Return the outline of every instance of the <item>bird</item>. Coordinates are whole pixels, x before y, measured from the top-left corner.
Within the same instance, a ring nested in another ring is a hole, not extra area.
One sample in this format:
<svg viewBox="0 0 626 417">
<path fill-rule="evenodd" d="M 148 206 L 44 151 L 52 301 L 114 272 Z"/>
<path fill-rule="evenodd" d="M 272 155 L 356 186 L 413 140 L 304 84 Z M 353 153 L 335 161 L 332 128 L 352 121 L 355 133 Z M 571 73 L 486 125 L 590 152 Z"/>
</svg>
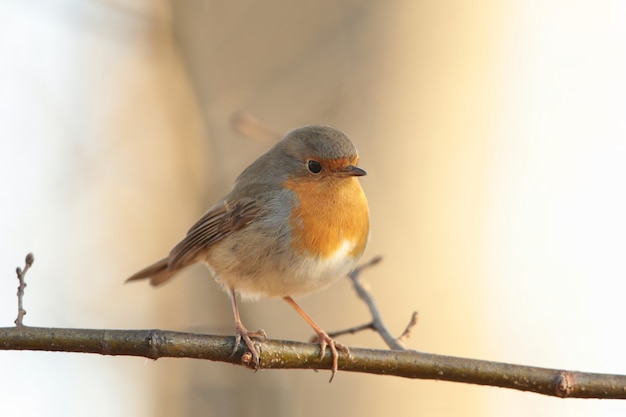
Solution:
<svg viewBox="0 0 626 417">
<path fill-rule="evenodd" d="M 349 348 L 333 340 L 293 299 L 326 288 L 355 269 L 368 243 L 370 224 L 368 202 L 358 179 L 367 173 L 358 166 L 359 157 L 356 146 L 346 134 L 330 126 L 304 126 L 290 131 L 270 149 L 242 171 L 228 194 L 207 210 L 166 257 L 132 275 L 125 282 L 148 279 L 153 287 L 165 283 L 187 267 L 197 263 L 205 263 L 219 285 L 229 295 L 235 322 L 235 352 L 242 340 L 250 351 L 254 366 L 259 369 L 260 353 L 252 338 L 268 340 L 264 330 L 249 331 L 243 324 L 239 312 L 237 299 L 254 300 L 263 297 L 281 297 L 299 313 L 315 332 L 320 346 L 320 361 L 329 347 L 332 359 L 331 382 L 338 368 L 338 350 L 350 357 Z"/>
</svg>

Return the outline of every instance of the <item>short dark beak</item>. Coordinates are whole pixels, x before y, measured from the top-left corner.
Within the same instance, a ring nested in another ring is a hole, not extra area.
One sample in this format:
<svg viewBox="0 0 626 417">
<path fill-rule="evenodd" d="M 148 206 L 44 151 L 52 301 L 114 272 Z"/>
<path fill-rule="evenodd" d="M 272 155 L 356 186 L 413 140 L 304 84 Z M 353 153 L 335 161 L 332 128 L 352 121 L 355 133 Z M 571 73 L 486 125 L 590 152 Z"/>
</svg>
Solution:
<svg viewBox="0 0 626 417">
<path fill-rule="evenodd" d="M 350 165 L 345 168 L 344 173 L 345 175 L 350 176 L 364 176 L 367 174 L 366 171 L 358 167 L 351 165 Z"/>
</svg>

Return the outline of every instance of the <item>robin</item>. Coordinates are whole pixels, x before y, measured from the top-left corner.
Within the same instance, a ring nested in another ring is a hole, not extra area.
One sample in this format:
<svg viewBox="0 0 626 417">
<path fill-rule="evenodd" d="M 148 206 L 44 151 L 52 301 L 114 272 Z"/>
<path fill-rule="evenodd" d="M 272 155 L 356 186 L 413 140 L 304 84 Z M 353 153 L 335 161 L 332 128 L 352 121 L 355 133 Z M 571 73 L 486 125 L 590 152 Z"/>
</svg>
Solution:
<svg viewBox="0 0 626 417">
<path fill-rule="evenodd" d="M 135 273 L 126 282 L 149 278 L 153 286 L 161 285 L 190 265 L 200 262 L 208 266 L 220 286 L 229 294 L 235 319 L 235 351 L 243 338 L 251 353 L 255 367 L 259 367 L 260 353 L 251 338 L 268 338 L 263 330 L 249 331 L 243 325 L 238 311 L 237 294 L 243 299 L 256 299 L 260 297 L 281 297 L 296 310 L 315 331 L 320 347 L 320 360 L 329 346 L 332 356 L 332 379 L 337 370 L 338 349 L 349 356 L 349 349 L 331 338 L 292 298 L 328 287 L 353 269 L 364 251 L 369 237 L 369 213 L 367 201 L 357 177 L 366 175 L 365 171 L 357 166 L 358 152 L 352 141 L 340 131 L 326 126 L 309 126 L 293 130 L 240 174 L 229 194 L 214 205 L 191 227 L 183 240 L 174 247 L 167 257 Z"/>
</svg>

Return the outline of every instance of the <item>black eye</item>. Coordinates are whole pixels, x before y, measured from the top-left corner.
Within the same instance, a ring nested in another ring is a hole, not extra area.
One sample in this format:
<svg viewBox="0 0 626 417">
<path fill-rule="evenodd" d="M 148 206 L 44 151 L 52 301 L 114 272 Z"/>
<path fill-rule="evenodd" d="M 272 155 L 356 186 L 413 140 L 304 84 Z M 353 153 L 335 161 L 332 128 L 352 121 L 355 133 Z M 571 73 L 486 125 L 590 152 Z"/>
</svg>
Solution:
<svg viewBox="0 0 626 417">
<path fill-rule="evenodd" d="M 307 165 L 310 172 L 314 174 L 318 174 L 322 171 L 322 167 L 320 163 L 317 161 L 313 160 L 309 160 Z"/>
</svg>

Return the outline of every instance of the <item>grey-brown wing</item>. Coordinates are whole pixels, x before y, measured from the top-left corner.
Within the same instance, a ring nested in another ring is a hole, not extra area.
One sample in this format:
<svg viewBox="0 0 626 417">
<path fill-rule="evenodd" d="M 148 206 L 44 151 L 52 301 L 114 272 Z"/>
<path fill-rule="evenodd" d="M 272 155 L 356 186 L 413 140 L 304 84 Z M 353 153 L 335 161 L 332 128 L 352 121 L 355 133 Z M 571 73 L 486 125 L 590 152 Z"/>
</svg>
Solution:
<svg viewBox="0 0 626 417">
<path fill-rule="evenodd" d="M 228 235 L 241 229 L 251 223 L 256 217 L 260 209 L 256 201 L 252 200 L 230 204 L 225 200 L 221 200 L 207 211 L 190 229 L 184 239 L 171 250 L 169 257 L 169 268 L 174 269 L 179 266 L 186 265 L 197 257 L 198 252 L 218 242 Z"/>
</svg>

